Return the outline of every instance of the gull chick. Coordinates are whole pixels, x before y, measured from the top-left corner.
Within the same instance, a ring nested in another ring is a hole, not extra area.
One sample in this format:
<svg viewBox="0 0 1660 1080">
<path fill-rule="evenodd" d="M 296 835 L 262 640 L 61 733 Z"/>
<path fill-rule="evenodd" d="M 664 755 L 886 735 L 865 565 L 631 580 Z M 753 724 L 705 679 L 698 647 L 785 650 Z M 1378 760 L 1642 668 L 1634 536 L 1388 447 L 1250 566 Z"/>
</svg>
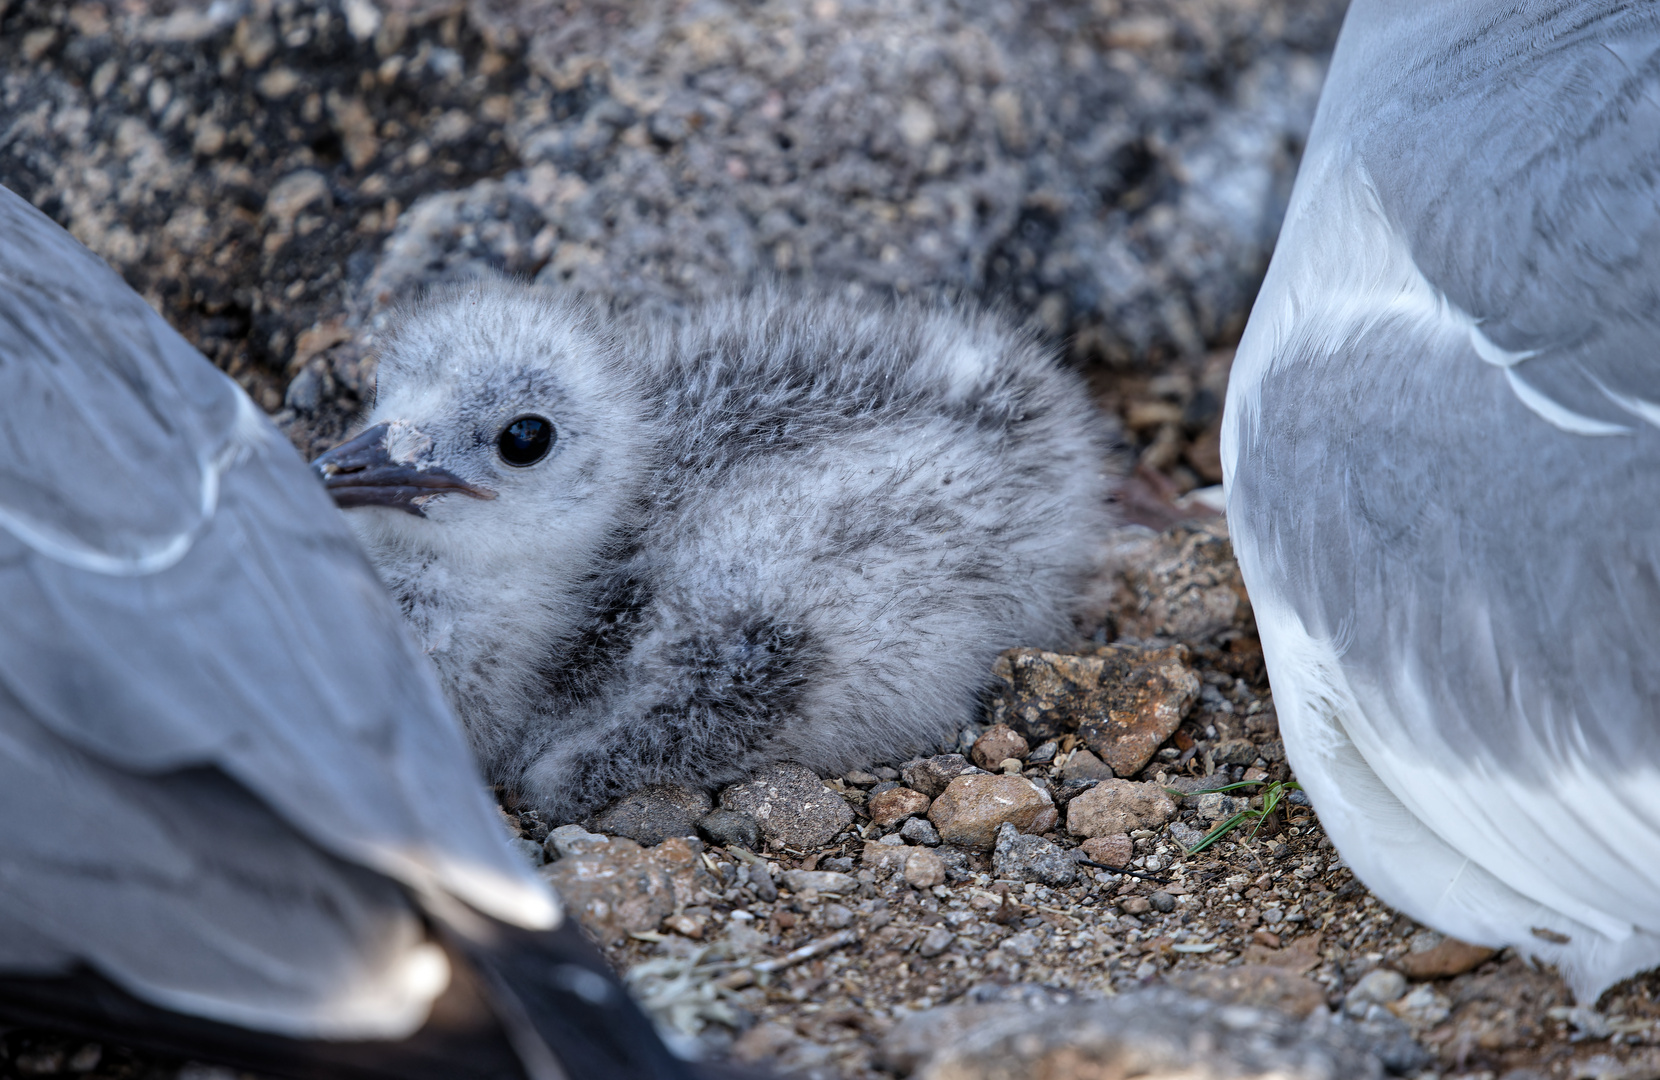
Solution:
<svg viewBox="0 0 1660 1080">
<path fill-rule="evenodd" d="M 616 320 L 589 306 L 516 285 L 491 285 L 437 295 L 407 311 L 380 348 L 377 396 L 365 431 L 315 462 L 427 650 L 491 777 L 560 819 L 583 814 L 644 783 L 667 782 L 703 787 L 739 780 L 767 761 L 792 760 L 829 773 L 934 747 L 969 719 L 994 657 L 1006 647 L 1061 643 L 1108 526 L 1112 431 L 1077 377 L 997 317 L 922 306 L 866 304 L 768 291 L 712 303 L 677 319 Z"/>
</svg>

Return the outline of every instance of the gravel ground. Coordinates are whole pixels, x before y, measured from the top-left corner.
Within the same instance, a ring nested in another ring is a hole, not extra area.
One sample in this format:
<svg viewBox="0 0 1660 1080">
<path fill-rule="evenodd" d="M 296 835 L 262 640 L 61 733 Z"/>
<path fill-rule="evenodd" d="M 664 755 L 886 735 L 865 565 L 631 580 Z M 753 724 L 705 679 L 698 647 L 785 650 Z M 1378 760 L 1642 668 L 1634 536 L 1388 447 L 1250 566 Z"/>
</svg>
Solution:
<svg viewBox="0 0 1660 1080">
<path fill-rule="evenodd" d="M 1120 531 L 1121 581 L 1104 635 L 1191 616 L 1184 645 L 1200 689 L 1167 743 L 1130 780 L 1183 796 L 1169 821 L 1118 839 L 1136 877 L 1082 865 L 1080 838 L 1071 832 L 1082 794 L 1064 755 L 1080 742 L 1066 736 L 1021 755 L 1020 774 L 1071 803 L 1041 840 L 1061 852 L 1076 881 L 1056 885 L 1056 861 L 964 845 L 941 844 L 919 816 L 877 825 L 884 784 L 928 789 L 903 762 L 877 763 L 849 776 L 818 781 L 851 810 L 846 828 L 782 800 L 773 829 L 828 824 L 835 837 L 809 852 L 766 841 L 767 821 L 753 853 L 732 843 L 669 841 L 661 846 L 666 873 L 684 878 L 672 913 L 650 926 L 591 901 L 613 897 L 603 889 L 565 888 L 636 988 L 682 1036 L 699 1036 L 709 1050 L 815 1077 L 878 1077 L 920 1067 L 968 1030 L 1008 1016 L 1053 1017 L 1035 1030 L 1079 1022 L 1076 1014 L 1050 1007 L 1165 988 L 1335 1025 L 1393 1076 L 1497 1077 L 1660 1077 L 1660 978 L 1636 979 L 1610 991 L 1596 1009 L 1576 1008 L 1562 981 L 1513 956 L 1448 941 L 1379 903 L 1349 872 L 1298 793 L 1260 821 L 1247 821 L 1201 852 L 1188 853 L 1214 826 L 1274 782 L 1290 780 L 1247 604 L 1220 523 L 1156 533 L 1133 526 Z M 946 878 L 938 884 L 899 854 L 934 851 Z M 964 730 L 963 749 L 1006 732 L 982 723 Z M 1248 779 L 1260 786 L 1207 796 L 1200 791 Z M 1034 696 L 1016 691 L 1004 711 L 1017 714 Z M 1158 647 L 1173 639 L 1130 638 L 1128 648 Z M 1224 1047 L 1208 1063 L 1219 1069 L 1234 1051 Z M 565 883 L 560 858 L 547 868 L 556 882 Z M 546 824 L 530 821 L 529 838 L 547 834 Z M 1181 686 L 1159 691 L 1180 700 Z"/>
<path fill-rule="evenodd" d="M 1207 1075 L 1660 1078 L 1660 982 L 1638 978 L 1580 1009 L 1552 973 L 1440 939 L 1378 903 L 1350 874 L 1290 788 L 1250 611 L 1206 489 L 1220 480 L 1216 432 L 1232 349 L 1267 257 L 1342 8 L 1335 0 L 1111 0 L 985 4 L 829 1 L 560 3 L 549 0 L 217 0 L 211 5 L 0 0 L 0 179 L 72 229 L 271 413 L 308 456 L 336 440 L 372 389 L 374 340 L 389 308 L 425 284 L 504 272 L 634 305 L 667 306 L 769 275 L 874 293 L 946 292 L 1003 305 L 1056 342 L 1123 423 L 1138 465 L 1121 495 L 1120 569 L 1098 634 L 1068 654 L 1010 653 L 981 722 L 933 763 L 883 762 L 828 780 L 785 769 L 724 793 L 649 792 L 584 824 L 503 813 L 682 1047 L 817 1076 L 1102 1076 L 1129 1069 Z M 0 1075 L 215 1078 L 215 1071 L 17 1031 L 0 1034 Z M 1211 827 L 1276 790 L 1284 801 L 1203 851 L 1188 853 Z"/>
</svg>

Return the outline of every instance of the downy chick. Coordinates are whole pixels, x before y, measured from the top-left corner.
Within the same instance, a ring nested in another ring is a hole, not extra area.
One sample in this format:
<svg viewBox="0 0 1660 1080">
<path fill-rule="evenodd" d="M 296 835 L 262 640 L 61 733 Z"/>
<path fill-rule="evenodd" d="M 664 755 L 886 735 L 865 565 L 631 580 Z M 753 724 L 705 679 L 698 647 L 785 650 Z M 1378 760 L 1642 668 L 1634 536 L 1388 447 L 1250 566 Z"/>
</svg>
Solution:
<svg viewBox="0 0 1660 1080">
<path fill-rule="evenodd" d="M 1015 645 L 1057 645 L 1072 632 L 1071 612 L 1098 563 L 1108 510 L 1112 430 L 1077 379 L 1042 348 L 992 315 L 905 304 L 873 304 L 765 291 L 696 308 L 683 319 L 612 320 L 591 307 L 527 288 L 492 284 L 440 294 L 411 308 L 381 346 L 377 397 L 364 432 L 315 462 L 434 661 L 487 771 L 559 820 L 581 815 L 646 782 L 706 787 L 736 781 L 768 761 L 792 760 L 829 773 L 933 748 L 970 719 L 996 654 Z"/>
</svg>

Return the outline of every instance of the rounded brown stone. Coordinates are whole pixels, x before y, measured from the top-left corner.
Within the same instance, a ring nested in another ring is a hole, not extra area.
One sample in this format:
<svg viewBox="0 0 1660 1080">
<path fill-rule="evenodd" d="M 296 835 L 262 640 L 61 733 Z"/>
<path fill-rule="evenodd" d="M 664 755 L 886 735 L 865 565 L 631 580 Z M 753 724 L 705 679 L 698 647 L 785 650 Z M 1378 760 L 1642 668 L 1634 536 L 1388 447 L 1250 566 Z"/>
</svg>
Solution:
<svg viewBox="0 0 1660 1080">
<path fill-rule="evenodd" d="M 1495 955 L 1495 950 L 1482 946 L 1473 945 L 1451 938 L 1446 938 L 1427 950 L 1407 953 L 1393 962 L 1393 966 L 1410 978 L 1421 979 L 1443 978 L 1461 974 L 1471 970 Z"/>
<path fill-rule="evenodd" d="M 932 802 L 926 794 L 903 787 L 895 787 L 869 797 L 866 808 L 872 822 L 885 827 L 899 822 L 912 815 L 926 815 Z"/>
<path fill-rule="evenodd" d="M 1041 833 L 1053 827 L 1058 818 L 1050 796 L 1022 777 L 990 774 L 971 774 L 956 777 L 934 801 L 928 814 L 944 842 L 986 849 L 994 847 L 998 827 L 1007 820 L 1023 833 Z"/>
<path fill-rule="evenodd" d="M 1089 790 L 1071 800 L 1068 805 L 1067 828 L 1074 835 L 1088 837 L 1106 837 L 1141 828 L 1156 829 L 1172 819 L 1176 813 L 1176 804 L 1159 785 L 1115 779 L 1102 781 Z"/>
<path fill-rule="evenodd" d="M 1096 862 L 1113 867 L 1125 867 L 1134 854 L 1133 842 L 1127 834 L 1120 833 L 1086 839 L 1081 846 L 1087 857 Z"/>
<path fill-rule="evenodd" d="M 984 769 L 995 771 L 1000 770 L 1002 761 L 1011 758 L 1023 761 L 1029 756 L 1030 749 L 1028 741 L 1007 725 L 997 723 L 977 739 L 972 748 L 970 755 L 975 764 Z"/>
</svg>

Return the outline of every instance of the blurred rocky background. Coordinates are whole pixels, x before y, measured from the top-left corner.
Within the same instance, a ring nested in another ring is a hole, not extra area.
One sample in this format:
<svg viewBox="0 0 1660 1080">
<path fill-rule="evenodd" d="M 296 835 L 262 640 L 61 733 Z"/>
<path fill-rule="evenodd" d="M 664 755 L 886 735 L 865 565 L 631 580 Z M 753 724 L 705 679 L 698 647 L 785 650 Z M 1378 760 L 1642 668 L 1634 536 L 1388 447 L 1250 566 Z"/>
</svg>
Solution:
<svg viewBox="0 0 1660 1080">
<path fill-rule="evenodd" d="M 1146 467 L 1126 495 L 1135 515 L 1165 525 L 1171 499 L 1220 480 L 1215 440 L 1228 360 L 1271 247 L 1343 8 L 1339 0 L 1036 0 L 985 4 L 932 0 L 616 0 L 214 0 L 210 3 L 0 0 L 0 181 L 33 201 L 109 261 L 180 330 L 272 412 L 308 456 L 336 440 L 371 390 L 374 335 L 389 308 L 427 284 L 501 272 L 633 304 L 668 305 L 768 275 L 867 293 L 948 293 L 1005 305 L 1085 367 Z"/>
</svg>

